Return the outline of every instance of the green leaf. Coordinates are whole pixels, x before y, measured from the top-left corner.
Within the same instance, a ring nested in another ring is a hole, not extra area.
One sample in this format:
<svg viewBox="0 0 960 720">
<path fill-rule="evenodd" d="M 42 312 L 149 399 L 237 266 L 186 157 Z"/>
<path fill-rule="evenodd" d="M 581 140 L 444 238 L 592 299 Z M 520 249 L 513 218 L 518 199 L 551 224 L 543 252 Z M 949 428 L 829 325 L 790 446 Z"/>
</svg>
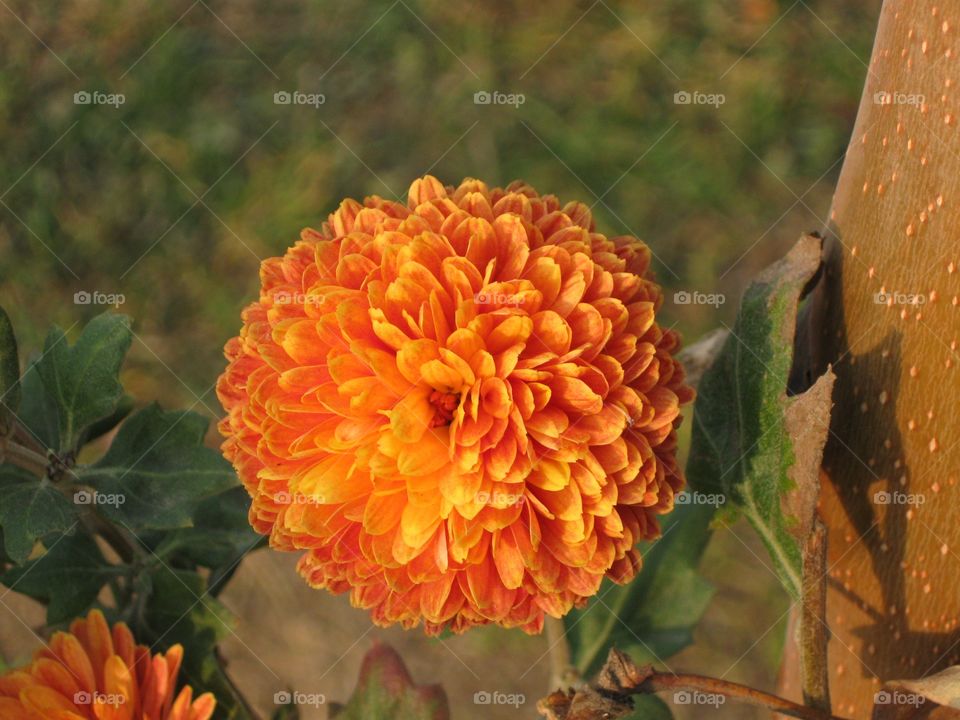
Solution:
<svg viewBox="0 0 960 720">
<path fill-rule="evenodd" d="M 48 449 L 56 449 L 60 447 L 59 415 L 57 402 L 47 390 L 40 375 L 35 361 L 28 366 L 21 381 L 22 393 L 18 416 L 21 422 L 28 430 L 36 438 Z"/>
<path fill-rule="evenodd" d="M 409 672 L 398 654 L 389 646 L 377 643 L 366 655 L 362 663 L 356 688 L 349 701 L 344 705 L 331 702 L 330 717 L 339 720 L 368 720 L 373 717 L 379 720 L 449 720 L 450 714 L 449 705 L 444 691 L 438 685 L 424 686 L 414 685 Z"/>
<path fill-rule="evenodd" d="M 107 563 L 93 539 L 85 533 L 78 532 L 73 535 L 60 536 L 42 557 L 10 570 L 0 577 L 0 581 L 10 589 L 47 603 L 47 624 L 52 625 L 64 622 L 85 613 L 94 603 L 101 588 L 111 578 L 126 571 L 122 566 L 112 566 Z"/>
<path fill-rule="evenodd" d="M 698 572 L 699 563 L 710 536 L 709 525 L 716 509 L 708 504 L 679 505 L 664 519 L 663 536 L 642 549 L 643 566 L 637 577 L 627 585 L 617 585 L 607 580 L 585 608 L 573 611 L 563 618 L 573 661 L 583 677 L 591 677 L 604 662 L 612 646 L 628 653 L 636 663 L 651 663 L 665 660 L 692 642 L 692 631 L 712 598 L 713 588 Z"/>
<path fill-rule="evenodd" d="M 70 347 L 63 331 L 57 327 L 52 328 L 47 337 L 43 354 L 38 362 L 38 369 L 48 392 L 57 402 L 59 412 L 60 452 L 76 450 L 79 438 L 87 426 L 112 414 L 124 393 L 118 378 L 119 371 L 132 340 L 132 334 L 129 317 L 105 312 L 89 322 L 75 344 Z"/>
<path fill-rule="evenodd" d="M 738 511 L 747 517 L 766 545 L 782 583 L 796 600 L 801 595 L 801 541 L 809 532 L 819 488 L 818 470 L 828 429 L 833 373 L 826 374 L 807 393 L 788 398 L 788 380 L 794 360 L 794 342 L 799 298 L 820 267 L 821 239 L 807 235 L 780 261 L 766 270 L 748 287 L 742 299 L 736 323 L 718 357 L 700 381 L 694 415 L 691 452 L 686 474 L 694 489 L 725 496 L 728 520 Z"/>
<path fill-rule="evenodd" d="M 4 309 L 0 306 L 0 431 L 4 431 L 9 425 L 8 421 L 18 408 L 20 399 L 20 375 L 19 358 L 15 334 L 10 320 Z"/>
<path fill-rule="evenodd" d="M 125 419 L 133 410 L 135 406 L 133 398 L 128 395 L 124 394 L 118 402 L 115 410 L 108 416 L 88 426 L 82 434 L 78 443 L 78 447 L 82 447 L 87 444 L 101 437 L 111 431 Z"/>
<path fill-rule="evenodd" d="M 165 557 L 172 554 L 203 567 L 214 568 L 229 566 L 240 556 L 247 553 L 264 538 L 253 531 L 248 518 L 250 500 L 245 488 L 236 485 L 225 492 L 208 499 L 200 504 L 193 516 L 193 527 L 185 528 L 166 533 L 157 549 L 158 554 Z"/>
<path fill-rule="evenodd" d="M 224 672 L 216 653 L 216 645 L 229 634 L 235 621 L 230 612 L 209 593 L 205 579 L 196 572 L 176 570 L 162 564 L 145 578 L 148 598 L 142 616 L 135 621 L 138 639 L 143 638 L 151 645 L 157 645 L 165 649 L 180 643 L 184 648 L 183 674 L 196 693 L 211 692 L 218 698 L 215 718 L 222 720 L 253 720 L 245 707 L 244 702 Z"/>
<path fill-rule="evenodd" d="M 97 463 L 76 470 L 80 481 L 107 495 L 117 498 L 119 502 L 102 505 L 101 514 L 129 526 L 133 531 L 177 528 L 188 526 L 199 505 L 205 500 L 236 485 L 236 479 L 231 466 L 218 452 L 202 445 L 208 422 L 203 416 L 187 411 L 164 411 L 152 404 L 137 413 L 123 423 L 106 454 Z"/>
<path fill-rule="evenodd" d="M 75 508 L 64 495 L 53 486 L 47 478 L 39 479 L 28 472 L 12 465 L 0 465 L 0 526 L 3 530 L 5 548 L 11 559 L 19 564 L 27 560 L 37 540 L 51 533 L 64 532 L 73 528 L 77 521 Z"/>
</svg>

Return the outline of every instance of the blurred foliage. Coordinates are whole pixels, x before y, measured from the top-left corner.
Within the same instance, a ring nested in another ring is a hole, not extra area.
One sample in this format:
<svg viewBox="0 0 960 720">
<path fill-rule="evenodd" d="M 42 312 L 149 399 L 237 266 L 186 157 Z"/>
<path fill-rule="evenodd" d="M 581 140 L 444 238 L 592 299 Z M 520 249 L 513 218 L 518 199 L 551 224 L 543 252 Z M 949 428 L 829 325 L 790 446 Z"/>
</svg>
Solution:
<svg viewBox="0 0 960 720">
<path fill-rule="evenodd" d="M 125 381 L 135 395 L 217 412 L 210 387 L 221 366 L 221 344 L 239 328 L 238 311 L 256 294 L 258 259 L 281 253 L 307 224 L 317 226 L 344 196 L 403 195 L 410 180 L 429 170 L 450 184 L 470 174 L 500 185 L 521 176 L 545 192 L 593 204 L 598 227 L 609 234 L 638 234 L 658 255 L 657 274 L 669 291 L 664 314 L 690 337 L 731 318 L 744 280 L 787 248 L 801 231 L 821 226 L 855 114 L 880 1 L 681 0 L 640 5 L 620 0 L 540 4 L 506 0 L 390 0 L 362 3 L 247 0 L 162 3 L 76 0 L 43 3 L 9 0 L 0 29 L 0 127 L 5 151 L 0 173 L 0 297 L 29 347 L 40 347 L 39 329 L 55 321 L 66 327 L 103 309 L 73 303 L 76 291 L 122 294 L 137 333 Z M 677 289 L 729 295 L 721 307 L 671 303 Z M 273 104 L 275 91 L 324 93 L 320 107 Z M 525 94 L 521 107 L 473 104 L 479 90 Z M 725 94 L 723 105 L 676 105 L 673 94 L 682 90 Z M 122 106 L 73 103 L 77 91 L 124 94 Z"/>
</svg>

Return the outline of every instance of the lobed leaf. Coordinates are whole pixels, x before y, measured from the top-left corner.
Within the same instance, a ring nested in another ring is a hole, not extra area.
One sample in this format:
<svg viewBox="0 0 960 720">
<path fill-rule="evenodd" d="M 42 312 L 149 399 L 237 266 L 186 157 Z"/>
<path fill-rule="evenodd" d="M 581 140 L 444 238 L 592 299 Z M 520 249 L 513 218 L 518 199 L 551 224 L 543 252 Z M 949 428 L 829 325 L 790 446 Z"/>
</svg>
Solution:
<svg viewBox="0 0 960 720">
<path fill-rule="evenodd" d="M 203 416 L 187 411 L 163 411 L 155 404 L 139 411 L 122 424 L 106 454 L 96 464 L 77 469 L 77 477 L 100 492 L 118 498 L 118 502 L 102 506 L 101 511 L 106 517 L 126 525 L 134 531 L 178 528 L 188 526 L 195 512 L 203 501 L 236 485 L 236 479 L 231 466 L 218 452 L 204 446 L 203 441 L 209 423 Z"/>
<path fill-rule="evenodd" d="M 43 354 L 37 362 L 37 368 L 49 395 L 56 401 L 58 410 L 59 450 L 63 453 L 76 450 L 81 435 L 87 426 L 112 414 L 123 396 L 123 390 L 118 378 L 119 371 L 132 340 L 131 324 L 129 317 L 105 312 L 90 321 L 75 344 L 70 346 L 61 328 L 53 327 L 48 334 Z"/>
<path fill-rule="evenodd" d="M 69 500 L 46 479 L 39 479 L 30 473 L 12 465 L 0 465 L 0 525 L 3 531 L 5 549 L 11 559 L 18 564 L 26 561 L 37 541 L 47 535 L 70 530 L 77 522 L 76 510 Z"/>
<path fill-rule="evenodd" d="M 50 546 L 46 553 L 37 559 L 11 569 L 0 577 L 0 581 L 10 589 L 47 603 L 47 624 L 52 625 L 65 622 L 86 612 L 95 601 L 100 590 L 107 581 L 125 571 L 125 567 L 108 565 L 93 538 L 86 533 L 78 532 L 72 535 L 61 535 Z"/>
</svg>

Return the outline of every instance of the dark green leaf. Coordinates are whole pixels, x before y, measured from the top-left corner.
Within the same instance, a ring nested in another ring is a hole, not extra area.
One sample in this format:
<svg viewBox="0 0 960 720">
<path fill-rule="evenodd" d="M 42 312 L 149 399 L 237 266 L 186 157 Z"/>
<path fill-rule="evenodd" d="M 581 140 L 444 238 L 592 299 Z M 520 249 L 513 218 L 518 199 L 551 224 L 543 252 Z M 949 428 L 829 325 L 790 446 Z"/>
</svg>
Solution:
<svg viewBox="0 0 960 720">
<path fill-rule="evenodd" d="M 217 568 L 230 565 L 240 556 L 250 551 L 263 538 L 252 530 L 248 518 L 250 500 L 245 488 L 235 486 L 226 491 L 208 499 L 200 504 L 193 516 L 193 527 L 185 528 L 166 533 L 156 552 L 163 556 L 174 554 L 200 566 L 211 568 Z"/>
<path fill-rule="evenodd" d="M 63 622 L 83 614 L 91 607 L 103 585 L 112 577 L 124 572 L 124 568 L 108 564 L 93 539 L 87 533 L 77 532 L 72 535 L 60 536 L 43 556 L 6 572 L 0 579 L 10 589 L 47 603 L 47 624 L 51 625 Z"/>
<path fill-rule="evenodd" d="M 19 359 L 16 340 L 13 328 L 9 318 L 4 309 L 0 306 L 0 432 L 9 427 L 8 421 L 18 409 L 20 398 L 20 374 Z"/>
<path fill-rule="evenodd" d="M 49 394 L 57 401 L 59 413 L 60 451 L 65 452 L 76 449 L 79 438 L 87 426 L 112 414 L 124 393 L 118 379 L 119 371 L 132 340 L 130 321 L 126 316 L 104 313 L 90 321 L 75 344 L 70 346 L 62 330 L 54 326 L 48 334 L 43 355 L 38 362 L 38 369 Z"/>
<path fill-rule="evenodd" d="M 159 566 L 148 578 L 148 598 L 143 615 L 137 620 L 138 638 L 144 638 L 149 644 L 167 648 L 177 643 L 184 646 L 183 674 L 196 693 L 211 692 L 218 698 L 215 718 L 221 720 L 253 720 L 245 708 L 244 702 L 224 672 L 216 653 L 216 646 L 229 632 L 234 623 L 233 617 L 225 607 L 209 594 L 206 582 L 200 574 L 189 571 L 174 570 L 166 566 Z"/>
<path fill-rule="evenodd" d="M 574 663 L 584 677 L 591 677 L 604 662 L 611 647 L 628 652 L 636 663 L 651 663 L 665 660 L 692 642 L 692 631 L 712 598 L 713 588 L 699 573 L 698 566 L 710 536 L 709 527 L 715 508 L 704 504 L 679 505 L 664 521 L 663 536 L 643 550 L 643 568 L 631 583 L 620 586 L 606 580 L 598 593 L 585 608 L 573 611 L 563 618 Z"/>
<path fill-rule="evenodd" d="M 373 717 L 382 720 L 449 720 L 450 714 L 448 701 L 442 688 L 436 685 L 424 686 L 414 685 L 410 675 L 399 655 L 388 645 L 376 644 L 365 656 L 361 666 L 357 685 L 349 701 L 344 705 L 331 702 L 330 717 L 339 720 L 368 720 Z"/>
<path fill-rule="evenodd" d="M 21 381 L 22 393 L 18 416 L 21 422 L 28 430 L 36 438 L 48 449 L 57 450 L 60 446 L 59 416 L 57 403 L 47 390 L 40 375 L 35 361 L 28 366 Z"/>
<path fill-rule="evenodd" d="M 719 356 L 700 382 L 695 410 L 690 460 L 687 467 L 690 484 L 698 490 L 725 496 L 727 511 L 739 511 L 748 518 L 767 547 L 782 582 L 794 598 L 799 598 L 801 583 L 801 543 L 810 526 L 819 486 L 818 469 L 828 431 L 832 374 L 825 376 L 810 390 L 798 397 L 787 397 L 788 380 L 793 362 L 798 300 L 820 265 L 821 239 L 807 235 L 783 259 L 766 270 L 748 287 L 742 299 L 736 323 Z"/>
<path fill-rule="evenodd" d="M 48 534 L 69 531 L 77 522 L 75 506 L 45 478 L 39 479 L 26 471 L 11 465 L 0 465 L 0 527 L 2 527 L 6 551 L 15 562 L 22 563 L 27 559 L 37 540 Z"/>
<path fill-rule="evenodd" d="M 183 527 L 188 526 L 199 505 L 205 500 L 235 485 L 236 479 L 230 464 L 216 451 L 202 445 L 208 422 L 203 416 L 186 411 L 164 412 L 155 404 L 140 411 L 123 423 L 105 456 L 94 465 L 78 469 L 77 474 L 81 481 L 91 485 L 101 492 L 119 499 L 117 503 L 105 505 L 101 510 L 103 514 L 130 527 L 134 531 Z"/>
<path fill-rule="evenodd" d="M 101 437 L 111 431 L 125 419 L 133 410 L 135 406 L 133 398 L 124 394 L 118 402 L 115 411 L 108 416 L 88 426 L 82 434 L 77 447 L 81 447 Z"/>
</svg>

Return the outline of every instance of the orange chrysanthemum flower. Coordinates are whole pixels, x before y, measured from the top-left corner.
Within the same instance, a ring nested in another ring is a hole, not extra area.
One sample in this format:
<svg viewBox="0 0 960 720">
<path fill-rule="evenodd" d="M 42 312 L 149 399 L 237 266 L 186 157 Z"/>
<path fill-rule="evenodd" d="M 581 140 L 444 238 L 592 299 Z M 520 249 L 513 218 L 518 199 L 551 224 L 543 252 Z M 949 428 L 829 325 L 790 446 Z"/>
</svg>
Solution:
<svg viewBox="0 0 960 720">
<path fill-rule="evenodd" d="M 31 664 L 0 676 L 0 717 L 4 720 L 209 720 L 217 703 L 209 692 L 193 700 L 191 687 L 185 686 L 175 698 L 176 681 L 183 654 L 182 646 L 174 646 L 164 655 L 151 655 L 148 647 L 136 645 L 130 630 L 121 622 L 109 628 L 101 611 L 92 610 L 86 618 L 73 621 L 68 632 L 55 633 L 49 644 L 38 652 Z"/>
<path fill-rule="evenodd" d="M 545 613 L 558 617 L 596 593 L 604 576 L 623 583 L 634 576 L 641 562 L 634 545 L 659 533 L 657 515 L 669 511 L 684 481 L 674 455 L 680 407 L 694 396 L 674 355 L 680 339 L 654 321 L 663 294 L 647 276 L 650 250 L 634 237 L 609 238 L 595 232 L 590 210 L 580 202 L 564 205 L 520 182 L 492 190 L 476 179 L 448 188 L 430 175 L 411 184 L 407 206 L 375 197 L 344 201 L 319 231 L 307 228 L 286 255 L 262 263 L 260 300 L 244 310 L 241 334 L 225 346 L 229 365 L 219 381 L 218 395 L 228 413 L 220 425 L 225 451 L 252 497 L 251 522 L 277 549 L 305 551 L 298 568 L 312 586 L 350 593 L 354 605 L 371 610 L 375 623 L 413 626 L 423 619 L 428 634 L 489 623 L 540 631 Z"/>
</svg>

